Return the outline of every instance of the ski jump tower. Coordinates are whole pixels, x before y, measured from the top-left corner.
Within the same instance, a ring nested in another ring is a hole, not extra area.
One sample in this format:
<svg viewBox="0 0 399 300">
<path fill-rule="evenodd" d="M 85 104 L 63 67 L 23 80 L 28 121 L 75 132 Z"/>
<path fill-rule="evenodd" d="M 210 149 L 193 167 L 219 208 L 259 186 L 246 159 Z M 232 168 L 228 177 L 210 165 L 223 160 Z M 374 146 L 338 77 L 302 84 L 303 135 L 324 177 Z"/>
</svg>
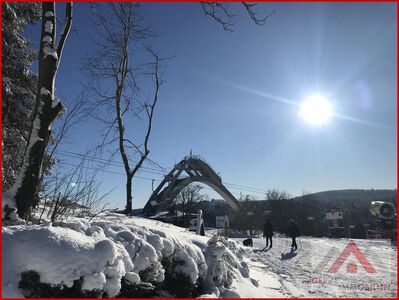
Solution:
<svg viewBox="0 0 399 300">
<path fill-rule="evenodd" d="M 199 156 L 190 155 L 187 156 L 174 167 L 154 191 L 143 209 L 142 213 L 146 216 L 150 216 L 166 209 L 171 206 L 174 199 L 184 187 L 193 182 L 198 182 L 206 184 L 214 190 L 234 209 L 238 209 L 238 201 L 227 189 L 222 183 L 221 179 L 209 165 Z"/>
</svg>

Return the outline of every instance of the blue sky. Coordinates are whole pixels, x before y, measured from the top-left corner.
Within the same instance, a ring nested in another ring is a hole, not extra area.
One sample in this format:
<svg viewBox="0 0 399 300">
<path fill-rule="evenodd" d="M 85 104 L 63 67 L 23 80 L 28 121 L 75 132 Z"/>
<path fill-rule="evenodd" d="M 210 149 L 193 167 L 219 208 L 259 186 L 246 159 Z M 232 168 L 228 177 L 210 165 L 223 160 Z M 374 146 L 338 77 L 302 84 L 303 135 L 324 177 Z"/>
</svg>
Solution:
<svg viewBox="0 0 399 300">
<path fill-rule="evenodd" d="M 169 169 L 192 150 L 206 159 L 222 177 L 224 182 L 266 190 L 276 188 L 295 196 L 303 193 L 335 189 L 360 188 L 395 188 L 397 180 L 396 136 L 397 62 L 396 3 L 261 3 L 257 9 L 266 14 L 275 9 L 275 13 L 263 27 L 255 26 L 238 4 L 232 4 L 231 9 L 237 14 L 233 33 L 226 32 L 214 21 L 205 17 L 198 3 L 144 3 L 141 8 L 146 22 L 161 35 L 151 44 L 164 56 L 174 56 L 167 63 L 166 82 L 161 90 L 150 143 L 150 158 Z M 78 96 L 86 79 L 81 70 L 81 64 L 93 49 L 90 37 L 96 38 L 88 6 L 84 3 L 75 3 L 74 10 L 73 31 L 67 40 L 56 83 L 57 95 L 69 103 Z M 332 104 L 335 116 L 321 126 L 310 125 L 298 116 L 299 104 L 314 93 L 324 95 Z M 88 119 L 74 130 L 70 143 L 63 145 L 63 150 L 81 153 L 99 142 L 101 125 Z M 102 172 L 97 175 L 104 191 L 116 188 L 109 197 L 111 204 L 124 207 L 125 176 Z M 137 178 L 134 182 L 134 207 L 142 207 L 151 194 L 151 180 Z M 34 41 L 35 47 L 39 38 L 37 27 L 26 29 L 26 35 Z M 128 121 L 128 135 L 135 136 L 137 121 Z M 139 176 L 160 180 L 162 175 L 143 172 Z M 123 168 L 109 167 L 108 171 L 123 173 Z M 249 194 L 262 198 L 262 194 L 241 190 L 244 195 Z M 57 3 L 59 16 L 63 15 L 63 5 Z M 240 189 L 231 189 L 235 195 L 239 195 Z M 216 195 L 209 190 L 205 190 L 212 198 Z"/>
</svg>

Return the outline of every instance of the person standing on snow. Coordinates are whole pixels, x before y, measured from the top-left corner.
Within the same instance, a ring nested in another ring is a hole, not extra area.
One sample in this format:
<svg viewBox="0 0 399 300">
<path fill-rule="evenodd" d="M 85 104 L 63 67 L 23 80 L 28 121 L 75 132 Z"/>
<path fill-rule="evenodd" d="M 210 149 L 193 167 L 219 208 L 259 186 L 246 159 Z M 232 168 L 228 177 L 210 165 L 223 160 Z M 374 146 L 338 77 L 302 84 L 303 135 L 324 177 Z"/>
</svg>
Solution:
<svg viewBox="0 0 399 300">
<path fill-rule="evenodd" d="M 272 241 L 273 231 L 273 227 L 269 220 L 267 218 L 266 221 L 264 225 L 264 237 L 266 237 L 266 249 L 268 246 L 269 239 L 270 241 L 270 248 L 272 248 Z"/>
<path fill-rule="evenodd" d="M 292 239 L 291 249 L 296 250 L 297 250 L 297 246 L 296 239 L 300 234 L 299 227 L 297 223 L 292 219 L 289 222 L 288 228 L 287 232 L 289 237 L 293 238 Z"/>
</svg>

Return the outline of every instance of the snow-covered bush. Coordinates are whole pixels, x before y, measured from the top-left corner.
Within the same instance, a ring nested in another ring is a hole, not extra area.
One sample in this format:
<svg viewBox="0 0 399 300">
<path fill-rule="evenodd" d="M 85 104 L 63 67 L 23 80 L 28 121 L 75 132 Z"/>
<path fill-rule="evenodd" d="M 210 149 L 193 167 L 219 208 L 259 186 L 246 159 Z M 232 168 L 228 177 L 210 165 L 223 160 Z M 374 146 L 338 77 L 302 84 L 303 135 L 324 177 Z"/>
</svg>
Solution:
<svg viewBox="0 0 399 300">
<path fill-rule="evenodd" d="M 203 284 L 205 281 L 207 273 L 207 268 L 204 256 L 201 250 L 198 248 L 184 246 L 182 247 L 177 247 L 171 255 L 163 257 L 162 264 L 165 269 L 165 279 L 162 286 L 163 288 L 178 297 L 193 297 L 198 295 L 202 289 Z"/>
<path fill-rule="evenodd" d="M 178 228 L 168 224 L 169 228 L 164 228 L 154 221 L 137 218 L 129 218 L 108 214 L 90 222 L 84 219 L 77 219 L 55 222 L 51 225 L 16 225 L 3 228 L 3 292 L 6 297 L 32 296 L 37 297 L 69 297 L 68 293 L 77 297 L 150 297 L 166 295 L 181 297 L 197 297 L 205 294 L 224 295 L 233 295 L 234 291 L 231 286 L 235 277 L 249 278 L 248 266 L 240 260 L 241 248 L 236 244 L 218 236 L 209 239 L 186 232 L 184 238 L 174 235 L 167 230 Z M 150 223 L 141 226 L 135 223 Z"/>
<path fill-rule="evenodd" d="M 205 257 L 208 268 L 207 279 L 208 286 L 213 288 L 209 291 L 217 296 L 228 297 L 234 297 L 239 296 L 232 288 L 233 280 L 239 278 L 249 278 L 249 269 L 246 263 L 242 259 L 244 250 L 234 242 L 230 241 L 222 235 L 216 234 L 208 242 L 208 246 L 205 250 Z"/>
</svg>

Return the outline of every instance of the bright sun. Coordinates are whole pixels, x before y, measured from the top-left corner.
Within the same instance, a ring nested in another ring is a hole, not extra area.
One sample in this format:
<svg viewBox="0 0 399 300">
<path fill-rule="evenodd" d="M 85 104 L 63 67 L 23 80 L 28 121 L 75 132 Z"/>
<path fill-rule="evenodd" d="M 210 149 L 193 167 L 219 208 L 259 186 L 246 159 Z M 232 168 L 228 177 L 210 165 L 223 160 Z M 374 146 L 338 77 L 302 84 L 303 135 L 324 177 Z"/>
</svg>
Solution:
<svg viewBox="0 0 399 300">
<path fill-rule="evenodd" d="M 331 106 L 330 102 L 323 97 L 319 95 L 313 95 L 304 101 L 300 106 L 299 116 L 309 123 L 313 125 L 320 125 L 326 122 L 330 119 L 332 112 Z"/>
</svg>

